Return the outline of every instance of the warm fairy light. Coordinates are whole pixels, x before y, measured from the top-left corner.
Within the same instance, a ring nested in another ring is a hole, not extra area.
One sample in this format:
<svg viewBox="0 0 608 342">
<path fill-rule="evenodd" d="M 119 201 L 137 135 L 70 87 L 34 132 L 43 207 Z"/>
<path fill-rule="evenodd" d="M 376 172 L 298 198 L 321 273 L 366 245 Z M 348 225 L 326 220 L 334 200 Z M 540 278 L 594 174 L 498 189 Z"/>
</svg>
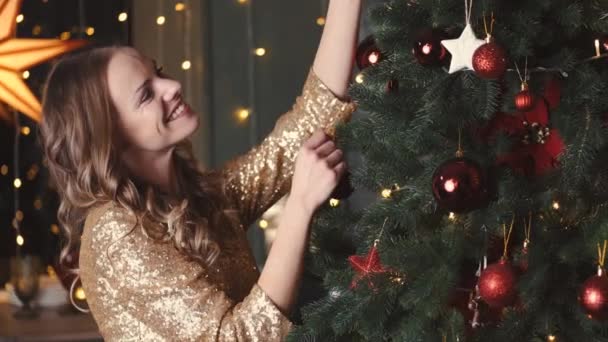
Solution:
<svg viewBox="0 0 608 342">
<path fill-rule="evenodd" d="M 189 70 L 191 67 L 191 62 L 188 60 L 184 60 L 181 65 L 182 69 L 185 70 Z"/>
<path fill-rule="evenodd" d="M 59 226 L 56 224 L 52 224 L 51 227 L 51 232 L 56 235 L 59 235 L 60 231 Z"/>
<path fill-rule="evenodd" d="M 39 168 L 37 164 L 33 164 L 29 170 L 28 169 L 27 176 L 28 180 L 33 180 L 36 176 L 39 170 Z"/>
<path fill-rule="evenodd" d="M 32 29 L 32 34 L 35 36 L 40 35 L 40 34 L 42 30 L 41 26 L 39 25 L 35 25 Z"/>
<path fill-rule="evenodd" d="M 55 279 L 56 277 L 57 276 L 55 271 L 51 265 L 48 265 L 46 271 L 50 278 Z"/>
<path fill-rule="evenodd" d="M 15 178 L 14 183 L 14 187 L 16 188 L 20 188 L 22 184 L 21 180 L 19 178 Z"/>
<path fill-rule="evenodd" d="M 23 212 L 21 210 L 17 210 L 16 215 L 15 213 L 15 217 L 18 221 L 22 221 L 24 216 Z"/>
<path fill-rule="evenodd" d="M 71 35 L 71 33 L 67 31 L 65 31 L 61 33 L 59 38 L 62 40 L 66 40 L 70 39 Z"/>
<path fill-rule="evenodd" d="M 166 20 L 167 19 L 163 16 L 158 16 L 156 20 L 157 25 L 159 25 L 159 26 L 164 24 Z"/>
<path fill-rule="evenodd" d="M 183 11 L 185 8 L 185 4 L 182 2 L 177 2 L 175 5 L 175 11 Z"/>
<path fill-rule="evenodd" d="M 554 342 L 552 341 L 556 341 L 556 336 L 554 335 L 548 335 L 547 337 L 547 341 Z"/>
<path fill-rule="evenodd" d="M 27 126 L 23 126 L 21 129 L 21 133 L 26 136 L 30 134 L 31 131 L 29 127 Z"/>
<path fill-rule="evenodd" d="M 36 198 L 33 204 L 35 209 L 40 210 L 42 207 L 42 203 L 41 199 L 37 198 L 37 200 Z"/>
<path fill-rule="evenodd" d="M 19 246 L 23 246 L 24 242 L 24 238 L 20 235 L 18 235 L 16 239 L 16 241 Z"/>
<path fill-rule="evenodd" d="M 82 287 L 78 287 L 75 291 L 74 293 L 74 297 L 78 300 L 82 301 L 86 300 L 85 292 L 84 291 Z"/>
<path fill-rule="evenodd" d="M 392 190 L 390 189 L 383 189 L 381 193 L 382 197 L 385 198 L 390 198 L 392 194 Z"/>
<path fill-rule="evenodd" d="M 236 1 L 240 4 L 244 4 L 247 3 L 247 0 L 238 0 Z"/>
<path fill-rule="evenodd" d="M 264 219 L 261 219 L 259 222 L 259 227 L 263 229 L 266 229 L 269 225 L 268 221 Z"/>
<path fill-rule="evenodd" d="M 600 56 L 601 52 L 600 54 L 600 43 L 599 39 L 596 39 L 594 43 L 595 46 L 596 56 Z"/>
<path fill-rule="evenodd" d="M 236 115 L 239 120 L 239 121 L 243 122 L 247 120 L 248 119 L 250 115 L 250 111 L 247 109 L 243 109 L 245 108 L 237 110 Z"/>
<path fill-rule="evenodd" d="M 30 75 L 30 72 L 27 70 L 23 72 L 22 75 L 23 79 L 28 79 Z"/>
<path fill-rule="evenodd" d="M 16 18 L 16 22 L 19 23 L 23 22 L 24 18 L 24 15 L 23 14 L 19 14 Z"/>
<path fill-rule="evenodd" d="M 255 54 L 258 56 L 264 56 L 266 53 L 266 49 L 264 48 L 256 48 L 255 50 Z"/>
<path fill-rule="evenodd" d="M 560 205 L 559 202 L 555 201 L 552 203 L 552 207 L 554 210 L 558 210 L 560 209 Z"/>
<path fill-rule="evenodd" d="M 325 17 L 321 16 L 322 17 L 318 17 L 316 21 L 316 24 L 320 26 L 324 26 L 326 21 Z"/>
<path fill-rule="evenodd" d="M 127 20 L 128 16 L 126 12 L 121 12 L 118 16 L 118 20 L 121 22 L 123 22 Z"/>
<path fill-rule="evenodd" d="M 8 166 L 4 164 L 0 168 L 0 173 L 3 175 L 7 175 L 8 173 Z"/>
<path fill-rule="evenodd" d="M 333 207 L 337 207 L 340 203 L 341 202 L 337 199 L 333 198 L 332 197 L 329 201 L 330 206 Z"/>
<path fill-rule="evenodd" d="M 95 32 L 95 31 L 94 27 L 88 27 L 85 32 L 87 32 L 85 33 L 89 36 L 92 36 Z"/>
<path fill-rule="evenodd" d="M 456 214 L 454 212 L 450 212 L 448 218 L 450 220 L 454 221 L 456 218 Z"/>
<path fill-rule="evenodd" d="M 360 84 L 363 83 L 364 79 L 364 78 L 363 74 L 359 73 L 355 78 L 355 81 Z"/>
</svg>

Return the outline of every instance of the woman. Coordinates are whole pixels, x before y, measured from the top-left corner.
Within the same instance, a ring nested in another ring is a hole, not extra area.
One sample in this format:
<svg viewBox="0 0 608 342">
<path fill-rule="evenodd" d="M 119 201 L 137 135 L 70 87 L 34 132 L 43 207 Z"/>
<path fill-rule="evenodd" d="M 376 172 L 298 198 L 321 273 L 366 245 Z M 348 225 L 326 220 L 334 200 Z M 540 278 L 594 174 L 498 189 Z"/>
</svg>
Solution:
<svg viewBox="0 0 608 342">
<path fill-rule="evenodd" d="M 351 71 L 360 7 L 360 0 L 331 0 L 325 28 L 316 57 L 300 96 L 291 110 L 282 116 L 269 136 L 249 153 L 234 160 L 219 171 L 200 171 L 187 138 L 199 127 L 198 117 L 183 100 L 179 83 L 163 75 L 153 63 L 134 49 L 123 47 L 98 48 L 65 58 L 55 65 L 45 86 L 40 136 L 50 173 L 62 198 L 58 215 L 68 240 L 61 259 L 73 250 L 80 250 L 80 275 L 91 311 L 105 340 L 188 341 L 281 341 L 292 327 L 288 317 L 294 303 L 312 214 L 328 197 L 345 168 L 342 156 L 327 134 L 338 123 L 347 119 L 355 108 L 354 104 L 344 100 Z M 245 237 L 246 228 L 289 189 L 290 195 L 280 221 L 277 235 L 261 275 L 257 270 Z"/>
</svg>

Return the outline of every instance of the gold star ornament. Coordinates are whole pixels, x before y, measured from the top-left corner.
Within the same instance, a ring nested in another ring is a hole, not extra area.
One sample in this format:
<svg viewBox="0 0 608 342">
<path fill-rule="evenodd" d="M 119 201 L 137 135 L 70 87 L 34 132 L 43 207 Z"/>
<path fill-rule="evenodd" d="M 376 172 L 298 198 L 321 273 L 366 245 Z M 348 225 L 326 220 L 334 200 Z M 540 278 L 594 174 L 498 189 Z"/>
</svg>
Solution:
<svg viewBox="0 0 608 342">
<path fill-rule="evenodd" d="M 37 122 L 41 121 L 41 104 L 23 80 L 23 72 L 34 66 L 42 63 L 71 50 L 76 49 L 86 44 L 86 40 L 76 40 L 64 41 L 57 39 L 20 39 L 14 38 L 16 23 L 16 18 L 20 9 L 22 0 L 0 0 L 0 101 L 18 111 L 23 113 Z"/>
</svg>

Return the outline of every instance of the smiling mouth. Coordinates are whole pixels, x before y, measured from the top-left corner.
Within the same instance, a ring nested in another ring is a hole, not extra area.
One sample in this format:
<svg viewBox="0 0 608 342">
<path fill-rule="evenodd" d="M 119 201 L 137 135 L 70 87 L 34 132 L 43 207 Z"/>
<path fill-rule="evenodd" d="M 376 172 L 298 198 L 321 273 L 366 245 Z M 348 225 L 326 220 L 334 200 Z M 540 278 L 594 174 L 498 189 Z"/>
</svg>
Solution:
<svg viewBox="0 0 608 342">
<path fill-rule="evenodd" d="M 179 104 L 175 107 L 171 113 L 165 118 L 165 123 L 171 122 L 172 121 L 184 115 L 187 109 L 187 105 L 182 101 L 180 100 Z"/>
</svg>

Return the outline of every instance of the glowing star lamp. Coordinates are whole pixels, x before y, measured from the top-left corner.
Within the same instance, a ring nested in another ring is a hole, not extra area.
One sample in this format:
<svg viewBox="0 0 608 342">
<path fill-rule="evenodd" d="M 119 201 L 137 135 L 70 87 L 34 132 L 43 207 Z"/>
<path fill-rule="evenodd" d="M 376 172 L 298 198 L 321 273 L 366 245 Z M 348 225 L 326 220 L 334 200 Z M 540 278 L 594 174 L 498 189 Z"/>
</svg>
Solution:
<svg viewBox="0 0 608 342">
<path fill-rule="evenodd" d="M 33 94 L 23 80 L 22 73 L 32 67 L 67 52 L 78 48 L 86 44 L 86 40 L 74 40 L 64 41 L 57 39 L 21 39 L 13 38 L 16 25 L 16 19 L 22 0 L 0 0 L 0 101 L 30 117 L 38 123 L 41 119 L 41 106 L 38 100 Z"/>
</svg>

